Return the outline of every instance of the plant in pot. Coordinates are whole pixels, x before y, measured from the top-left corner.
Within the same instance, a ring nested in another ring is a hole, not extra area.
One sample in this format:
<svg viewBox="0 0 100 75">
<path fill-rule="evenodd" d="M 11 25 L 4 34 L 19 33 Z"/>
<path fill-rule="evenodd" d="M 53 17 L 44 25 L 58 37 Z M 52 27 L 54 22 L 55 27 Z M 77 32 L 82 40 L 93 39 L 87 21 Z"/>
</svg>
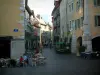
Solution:
<svg viewBox="0 0 100 75">
<path fill-rule="evenodd" d="M 79 53 L 84 52 L 85 52 L 85 51 L 87 47 L 83 45 L 84 46 L 80 46 L 79 51 Z"/>
</svg>

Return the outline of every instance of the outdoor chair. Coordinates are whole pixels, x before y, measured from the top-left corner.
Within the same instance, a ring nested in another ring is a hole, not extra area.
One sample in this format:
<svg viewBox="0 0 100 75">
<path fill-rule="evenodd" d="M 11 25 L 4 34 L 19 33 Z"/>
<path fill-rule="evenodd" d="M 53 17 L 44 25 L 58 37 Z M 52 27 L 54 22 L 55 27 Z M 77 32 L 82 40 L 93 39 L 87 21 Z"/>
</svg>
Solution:
<svg viewBox="0 0 100 75">
<path fill-rule="evenodd" d="M 44 64 L 46 62 L 43 60 L 47 59 L 43 56 L 41 55 L 43 54 L 39 53 L 34 56 L 36 57 L 32 59 L 32 61 L 35 66 L 37 66 L 37 64 Z"/>
<path fill-rule="evenodd" d="M 82 57 L 86 59 L 91 59 L 92 57 L 92 53 L 90 52 L 82 52 L 80 53 L 81 57 Z"/>
</svg>

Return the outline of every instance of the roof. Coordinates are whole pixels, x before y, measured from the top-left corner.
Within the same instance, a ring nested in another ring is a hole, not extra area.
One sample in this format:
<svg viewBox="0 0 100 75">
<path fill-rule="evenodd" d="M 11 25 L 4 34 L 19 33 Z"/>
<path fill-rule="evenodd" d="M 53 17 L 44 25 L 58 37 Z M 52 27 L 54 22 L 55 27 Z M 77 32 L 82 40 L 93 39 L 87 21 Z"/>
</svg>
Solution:
<svg viewBox="0 0 100 75">
<path fill-rule="evenodd" d="M 38 22 L 42 25 L 45 25 L 46 27 L 46 24 L 44 20 L 43 19 L 39 19 L 36 17 L 35 17 Z"/>
</svg>

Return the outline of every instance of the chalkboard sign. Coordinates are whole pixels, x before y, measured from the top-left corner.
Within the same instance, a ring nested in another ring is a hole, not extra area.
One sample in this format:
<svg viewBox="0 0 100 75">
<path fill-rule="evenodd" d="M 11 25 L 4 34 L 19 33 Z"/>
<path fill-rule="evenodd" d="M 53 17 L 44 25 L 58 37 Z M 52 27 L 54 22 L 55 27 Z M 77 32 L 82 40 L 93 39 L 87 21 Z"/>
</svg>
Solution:
<svg viewBox="0 0 100 75">
<path fill-rule="evenodd" d="M 17 32 L 18 32 L 18 29 L 15 29 L 12 31 Z"/>
</svg>

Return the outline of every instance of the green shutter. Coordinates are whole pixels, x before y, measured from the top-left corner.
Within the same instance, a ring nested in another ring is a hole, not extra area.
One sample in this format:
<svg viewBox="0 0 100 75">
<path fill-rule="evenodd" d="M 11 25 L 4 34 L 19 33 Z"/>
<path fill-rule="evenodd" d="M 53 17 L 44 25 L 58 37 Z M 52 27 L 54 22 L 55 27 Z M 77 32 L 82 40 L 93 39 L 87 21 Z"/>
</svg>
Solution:
<svg viewBox="0 0 100 75">
<path fill-rule="evenodd" d="M 79 19 L 77 19 L 77 28 L 79 28 Z"/>
<path fill-rule="evenodd" d="M 73 2 L 72 4 L 72 11 L 73 9 Z"/>
<path fill-rule="evenodd" d="M 70 22 L 70 30 L 71 28 L 71 20 Z"/>
<path fill-rule="evenodd" d="M 75 21 L 75 31 L 76 29 L 76 19 Z"/>
<path fill-rule="evenodd" d="M 79 20 L 79 29 L 80 27 L 80 18 Z"/>
<path fill-rule="evenodd" d="M 81 24 L 83 27 L 83 17 L 81 17 Z"/>
<path fill-rule="evenodd" d="M 76 21 L 76 30 L 77 28 L 77 19 Z"/>
<path fill-rule="evenodd" d="M 96 15 L 95 18 L 95 26 L 97 26 L 97 21 L 98 23 L 97 17 Z"/>
<path fill-rule="evenodd" d="M 94 5 L 97 5 L 97 0 L 94 0 Z"/>
</svg>

